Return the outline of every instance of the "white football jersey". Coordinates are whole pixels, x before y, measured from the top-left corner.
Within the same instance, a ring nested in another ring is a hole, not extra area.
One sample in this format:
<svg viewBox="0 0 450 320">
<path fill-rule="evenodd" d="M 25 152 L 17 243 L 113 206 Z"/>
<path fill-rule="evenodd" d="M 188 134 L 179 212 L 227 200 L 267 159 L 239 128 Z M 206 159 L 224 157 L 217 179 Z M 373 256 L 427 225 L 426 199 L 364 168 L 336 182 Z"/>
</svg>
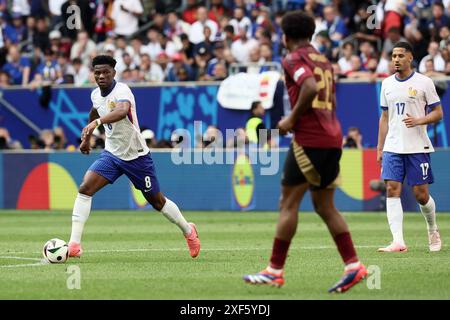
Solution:
<svg viewBox="0 0 450 320">
<path fill-rule="evenodd" d="M 440 100 L 433 82 L 430 78 L 414 71 L 411 76 L 403 80 L 399 80 L 395 75 L 386 78 L 382 83 L 380 98 L 380 103 L 383 110 L 388 110 L 388 131 L 385 142 L 383 151 L 386 151 L 400 154 L 423 153 L 435 152 L 427 133 L 427 125 L 422 125 L 411 128 L 407 128 L 403 120 L 407 113 L 413 117 L 422 117 L 426 115 L 428 107 L 434 107 L 440 104 Z"/>
<path fill-rule="evenodd" d="M 106 115 L 115 109 L 117 103 L 123 101 L 128 101 L 131 105 L 128 115 L 123 119 L 117 122 L 108 124 L 104 124 L 106 138 L 105 145 L 105 149 L 119 158 L 127 161 L 135 159 L 149 152 L 145 139 L 141 135 L 136 112 L 135 98 L 129 87 L 125 84 L 120 82 L 116 82 L 115 86 L 107 96 L 103 97 L 99 88 L 96 88 L 91 94 L 91 98 L 93 106 L 101 117 Z"/>
</svg>

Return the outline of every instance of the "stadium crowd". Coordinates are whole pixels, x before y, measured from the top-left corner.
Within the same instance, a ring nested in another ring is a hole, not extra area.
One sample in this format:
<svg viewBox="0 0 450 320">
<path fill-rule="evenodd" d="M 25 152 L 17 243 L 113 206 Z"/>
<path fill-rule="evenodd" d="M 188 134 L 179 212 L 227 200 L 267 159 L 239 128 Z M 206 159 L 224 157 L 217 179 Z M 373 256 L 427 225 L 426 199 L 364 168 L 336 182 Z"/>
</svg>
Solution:
<svg viewBox="0 0 450 320">
<path fill-rule="evenodd" d="M 57 127 L 53 129 L 44 129 L 37 135 L 31 135 L 28 137 L 31 150 L 46 150 L 69 151 L 78 151 L 78 145 L 82 142 L 79 138 L 76 145 L 69 142 L 62 127 Z M 209 125 L 203 136 L 196 137 L 194 148 L 206 148 L 210 147 L 231 148 L 242 147 L 249 144 L 249 140 L 245 128 L 237 128 L 235 136 L 224 142 L 223 136 L 219 129 L 213 125 Z M 183 137 L 174 132 L 169 140 L 157 138 L 153 130 L 143 127 L 141 133 L 148 147 L 153 149 L 158 148 L 163 148 L 167 149 L 187 146 L 183 141 Z M 0 150 L 18 150 L 24 148 L 21 142 L 12 138 L 8 129 L 4 127 L 0 127 Z M 106 137 L 104 128 L 100 125 L 93 133 L 90 138 L 90 145 L 92 150 L 104 150 Z"/>
<path fill-rule="evenodd" d="M 415 66 L 420 72 L 432 77 L 450 75 L 450 0 L 384 0 L 380 1 L 320 0 L 164 0 L 0 0 L 0 88 L 17 85 L 46 88 L 56 84 L 90 85 L 94 83 L 90 62 L 96 54 L 109 54 L 117 60 L 117 80 L 127 83 L 156 83 L 166 81 L 218 81 L 227 78 L 232 63 L 262 65 L 269 63 L 280 63 L 285 51 L 282 43 L 281 18 L 286 11 L 300 9 L 310 12 L 316 19 L 316 32 L 311 43 L 333 63 L 336 78 L 373 80 L 385 77 L 392 73 L 390 55 L 394 44 L 401 40 L 409 40 L 415 51 Z M 46 130 L 38 137 L 30 137 L 31 147 L 38 149 L 63 149 L 68 147 L 62 129 Z M 1 148 L 20 148 L 3 129 L 0 133 Z M 171 147 L 171 141 L 156 142 L 152 130 L 145 131 L 153 147 Z M 102 149 L 104 142 L 101 132 L 93 136 L 92 147 Z M 263 67 L 246 70 L 263 71 Z"/>
<path fill-rule="evenodd" d="M 414 46 L 419 71 L 434 76 L 450 74 L 449 38 L 450 34 L 450 1 L 414 0 L 355 1 L 343 0 L 211 0 L 207 1 L 193 0 L 48 0 L 0 0 L 0 86 L 21 85 L 34 87 L 51 84 L 74 84 L 78 86 L 94 82 L 90 68 L 90 58 L 100 53 L 110 54 L 117 59 L 117 79 L 126 83 L 174 81 L 215 81 L 227 78 L 231 63 L 253 63 L 261 65 L 267 62 L 279 62 L 284 53 L 281 37 L 280 21 L 284 11 L 302 8 L 315 16 L 317 29 L 313 42 L 317 49 L 326 55 L 333 63 L 338 78 L 372 79 L 390 74 L 389 54 L 395 41 L 406 39 Z"/>
</svg>

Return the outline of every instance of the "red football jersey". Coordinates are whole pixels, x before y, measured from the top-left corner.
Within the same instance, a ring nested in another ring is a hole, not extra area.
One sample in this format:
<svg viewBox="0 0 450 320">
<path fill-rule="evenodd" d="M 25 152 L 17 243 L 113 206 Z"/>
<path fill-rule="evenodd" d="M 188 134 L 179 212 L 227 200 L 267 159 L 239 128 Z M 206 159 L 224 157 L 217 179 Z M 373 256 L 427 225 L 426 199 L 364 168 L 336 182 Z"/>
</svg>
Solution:
<svg viewBox="0 0 450 320">
<path fill-rule="evenodd" d="M 290 53 L 283 60 L 283 67 L 285 71 L 285 80 L 292 109 L 297 101 L 303 81 L 309 77 L 315 77 L 319 91 L 312 103 L 312 107 L 302 114 L 294 127 L 295 139 L 298 144 L 305 147 L 326 148 L 342 148 L 342 133 L 340 124 L 336 114 L 335 96 L 335 85 L 332 66 L 325 56 L 319 53 L 312 45 L 301 47 Z"/>
</svg>

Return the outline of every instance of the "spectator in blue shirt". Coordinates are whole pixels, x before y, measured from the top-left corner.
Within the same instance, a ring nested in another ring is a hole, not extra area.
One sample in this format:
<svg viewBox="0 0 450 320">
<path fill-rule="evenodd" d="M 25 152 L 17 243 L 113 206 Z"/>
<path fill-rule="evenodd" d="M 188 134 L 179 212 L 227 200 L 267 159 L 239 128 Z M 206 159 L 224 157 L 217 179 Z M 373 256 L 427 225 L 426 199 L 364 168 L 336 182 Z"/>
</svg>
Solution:
<svg viewBox="0 0 450 320">
<path fill-rule="evenodd" d="M 176 82 L 179 81 L 193 81 L 195 80 L 195 76 L 194 72 L 190 66 L 184 62 L 183 56 L 179 53 L 177 53 L 172 56 L 172 66 L 170 67 L 166 81 Z"/>
<path fill-rule="evenodd" d="M 294 10 L 298 10 L 303 9 L 305 4 L 305 0 L 288 0 L 286 4 L 286 9 L 289 11 Z"/>
<path fill-rule="evenodd" d="M 49 85 L 61 82 L 62 80 L 61 70 L 56 57 L 55 52 L 49 49 L 45 49 L 45 57 L 43 62 L 37 67 L 34 81 L 36 81 L 38 85 Z"/>
<path fill-rule="evenodd" d="M 219 63 L 226 63 L 224 56 L 224 52 L 225 46 L 223 42 L 221 41 L 216 41 L 213 46 L 213 50 L 214 58 L 213 58 L 208 62 L 207 67 L 207 74 L 212 77 L 214 74 L 214 70 L 215 66 Z"/>
<path fill-rule="evenodd" d="M 49 16 L 50 14 L 49 8 L 48 7 L 48 3 L 46 6 L 46 1 L 38 0 L 28 0 L 28 1 L 30 4 L 30 15 L 34 17 L 40 17 Z"/>
<path fill-rule="evenodd" d="M 433 5 L 432 12 L 433 16 L 432 17 L 429 21 L 429 28 L 431 32 L 432 38 L 435 42 L 440 40 L 439 36 L 439 32 L 441 28 L 445 26 L 449 26 L 449 22 L 450 22 L 449 18 L 445 15 L 445 8 L 442 2 L 435 2 Z"/>
<path fill-rule="evenodd" d="M 342 39 L 343 39 L 349 35 L 349 32 L 344 22 L 339 15 L 337 15 L 334 6 L 326 6 L 324 9 L 324 16 L 325 20 L 324 21 L 326 29 L 330 38 L 333 42 L 334 47 L 337 47 Z"/>
<path fill-rule="evenodd" d="M 21 42 L 25 39 L 26 35 L 26 28 L 23 23 L 22 17 L 23 16 L 19 13 L 16 12 L 11 14 L 12 20 L 12 24 L 7 24 L 3 31 L 5 39 L 10 43 L 15 44 L 17 44 Z"/>
<path fill-rule="evenodd" d="M 311 14 L 316 17 L 323 17 L 323 13 L 324 7 L 322 4 L 317 2 L 317 0 L 306 0 L 304 5 L 302 9 L 307 12 Z"/>
<path fill-rule="evenodd" d="M 10 45 L 8 52 L 8 62 L 3 66 L 2 70 L 6 72 L 10 75 L 13 84 L 18 85 L 27 85 L 30 79 L 30 60 L 26 57 L 21 57 L 20 53 L 16 45 Z"/>
</svg>

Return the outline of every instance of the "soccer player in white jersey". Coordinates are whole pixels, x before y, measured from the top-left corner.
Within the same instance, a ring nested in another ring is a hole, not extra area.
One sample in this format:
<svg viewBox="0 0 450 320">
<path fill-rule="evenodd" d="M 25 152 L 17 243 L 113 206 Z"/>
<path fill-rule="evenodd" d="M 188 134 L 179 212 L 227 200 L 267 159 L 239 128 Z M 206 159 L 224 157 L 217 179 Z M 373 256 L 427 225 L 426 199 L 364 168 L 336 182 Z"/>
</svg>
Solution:
<svg viewBox="0 0 450 320">
<path fill-rule="evenodd" d="M 407 252 L 407 247 L 403 238 L 403 211 L 400 197 L 403 183 L 406 177 L 408 184 L 412 186 L 415 197 L 426 220 L 429 238 L 429 251 L 437 251 L 441 250 L 441 240 L 436 221 L 436 208 L 435 203 L 429 192 L 429 184 L 433 183 L 433 176 L 430 159 L 430 153 L 435 152 L 427 133 L 427 125 L 437 122 L 442 119 L 443 115 L 441 103 L 433 82 L 430 78 L 414 71 L 411 65 L 413 58 L 412 47 L 407 42 L 399 42 L 393 48 L 392 59 L 396 73 L 382 81 L 380 104 L 383 109 L 379 124 L 377 160 L 382 163 L 382 179 L 386 181 L 387 195 L 387 216 L 391 232 L 393 236 L 393 242 L 385 248 L 379 248 L 378 252 Z"/>
<path fill-rule="evenodd" d="M 82 253 L 81 239 L 85 223 L 90 215 L 92 198 L 94 194 L 108 184 L 113 183 L 123 174 L 127 176 L 137 189 L 141 191 L 144 196 L 154 209 L 161 212 L 168 220 L 176 224 L 182 231 L 187 241 L 191 257 L 195 258 L 200 252 L 200 241 L 194 224 L 186 221 L 176 204 L 167 198 L 161 193 L 152 158 L 145 141 L 140 132 L 136 111 L 134 95 L 126 84 L 114 81 L 116 60 L 109 56 L 101 55 L 94 58 L 92 64 L 95 80 L 98 86 L 91 94 L 92 106 L 89 116 L 89 123 L 82 131 L 82 142 L 79 150 L 84 154 L 89 154 L 91 149 L 89 141 L 92 133 L 100 125 L 104 125 L 106 138 L 105 149 L 98 160 L 93 163 L 85 175 L 74 204 L 72 219 L 72 231 L 69 243 L 69 257 L 80 257 Z"/>
</svg>

